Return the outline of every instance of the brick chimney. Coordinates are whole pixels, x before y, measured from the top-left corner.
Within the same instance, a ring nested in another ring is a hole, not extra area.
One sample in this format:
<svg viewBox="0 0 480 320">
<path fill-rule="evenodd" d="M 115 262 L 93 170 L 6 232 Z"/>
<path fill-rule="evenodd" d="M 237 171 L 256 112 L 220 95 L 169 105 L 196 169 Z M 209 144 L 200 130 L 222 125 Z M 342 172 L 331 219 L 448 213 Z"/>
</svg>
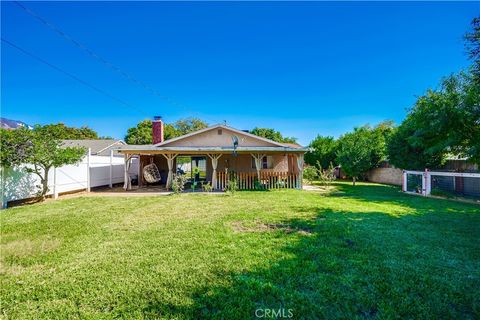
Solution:
<svg viewBox="0 0 480 320">
<path fill-rule="evenodd" d="M 152 132 L 153 144 L 155 144 L 160 143 L 164 141 L 164 127 L 162 119 L 160 116 L 155 116 L 153 121 L 152 124 Z"/>
</svg>

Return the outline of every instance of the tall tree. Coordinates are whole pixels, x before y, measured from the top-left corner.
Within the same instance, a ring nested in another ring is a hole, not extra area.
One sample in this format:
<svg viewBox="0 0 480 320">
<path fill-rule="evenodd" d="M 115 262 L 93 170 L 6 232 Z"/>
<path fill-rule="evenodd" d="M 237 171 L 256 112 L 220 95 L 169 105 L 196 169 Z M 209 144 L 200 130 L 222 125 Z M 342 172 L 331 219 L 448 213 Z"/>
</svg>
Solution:
<svg viewBox="0 0 480 320">
<path fill-rule="evenodd" d="M 309 145 L 310 151 L 305 154 L 305 162 L 312 166 L 316 165 L 318 161 L 323 168 L 327 168 L 331 163 L 336 165 L 336 154 L 337 142 L 333 137 L 329 136 L 324 136 L 318 135 Z"/>
<path fill-rule="evenodd" d="M 208 127 L 207 123 L 197 118 L 185 118 L 177 121 L 172 124 L 164 123 L 164 139 L 166 140 L 170 139 L 195 131 Z M 152 144 L 152 121 L 147 119 L 142 121 L 138 123 L 136 127 L 129 128 L 125 137 L 125 141 L 129 144 Z"/>
<path fill-rule="evenodd" d="M 153 139 L 152 138 L 152 120 L 144 120 L 139 122 L 136 127 L 129 128 L 125 137 L 125 142 L 129 144 L 139 145 L 148 144 L 152 144 Z"/>
<path fill-rule="evenodd" d="M 348 133 L 340 137 L 338 141 L 337 154 L 337 159 L 345 173 L 352 178 L 354 186 L 357 178 L 363 175 L 369 170 L 378 166 L 380 162 L 386 159 L 386 141 L 393 131 L 393 121 L 385 121 L 373 128 L 367 125 L 359 128 L 355 128 L 353 132 Z"/>
<path fill-rule="evenodd" d="M 184 118 L 186 119 L 181 119 L 172 124 L 176 132 L 175 134 L 178 136 L 190 133 L 191 132 L 197 131 L 208 127 L 207 123 L 197 118 Z"/>
<path fill-rule="evenodd" d="M 55 135 L 56 138 L 61 139 L 77 139 L 81 140 L 86 139 L 99 139 L 97 132 L 87 126 L 83 126 L 79 128 L 66 126 L 65 124 L 61 123 L 55 124 L 49 124 L 44 126 L 50 133 Z"/>
<path fill-rule="evenodd" d="M 448 155 L 459 155 L 468 157 L 473 161 L 478 163 L 480 159 L 480 86 L 476 82 L 473 75 L 464 73 L 453 75 L 443 80 L 439 90 L 428 90 L 426 94 L 418 98 L 414 106 L 410 111 L 405 119 L 389 140 L 388 147 L 388 153 L 391 163 L 402 169 L 412 169 L 437 168 L 441 166 Z"/>
<path fill-rule="evenodd" d="M 465 45 L 467 53 L 469 58 L 473 60 L 473 64 L 472 68 L 474 77 L 477 84 L 480 84 L 480 16 L 475 18 L 471 21 L 472 30 L 466 33 L 464 38 L 465 40 Z"/>
<path fill-rule="evenodd" d="M 252 134 L 272 140 L 277 142 L 284 143 L 296 143 L 297 138 L 291 137 L 285 137 L 278 131 L 272 128 L 262 128 L 256 127 L 249 132 L 252 133 Z"/>
<path fill-rule="evenodd" d="M 10 167 L 22 165 L 27 165 L 22 167 L 26 172 L 33 173 L 39 177 L 41 185 L 39 195 L 42 201 L 49 190 L 48 185 L 49 172 L 51 168 L 65 165 L 78 163 L 85 156 L 85 149 L 78 147 L 63 147 L 58 130 L 55 126 L 40 126 L 36 125 L 32 130 L 25 128 L 21 128 L 14 130 L 0 129 L 0 159 L 2 167 Z"/>
<path fill-rule="evenodd" d="M 363 127 L 359 128 L 355 128 L 353 132 L 347 133 L 340 137 L 338 143 L 337 157 L 343 171 L 352 178 L 353 185 L 355 185 L 357 178 L 372 167 L 371 160 L 371 145 L 369 128 Z"/>
</svg>

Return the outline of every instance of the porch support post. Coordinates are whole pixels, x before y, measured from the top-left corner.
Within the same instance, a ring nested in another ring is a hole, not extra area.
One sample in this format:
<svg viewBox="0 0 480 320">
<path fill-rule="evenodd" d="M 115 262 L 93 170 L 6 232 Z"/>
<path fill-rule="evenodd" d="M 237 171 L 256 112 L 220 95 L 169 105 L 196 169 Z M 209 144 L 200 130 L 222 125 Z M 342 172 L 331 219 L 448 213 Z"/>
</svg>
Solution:
<svg viewBox="0 0 480 320">
<path fill-rule="evenodd" d="M 303 170 L 304 158 L 304 154 L 297 154 L 296 158 L 297 158 L 298 177 L 297 185 L 297 189 L 302 189 L 303 181 Z"/>
<path fill-rule="evenodd" d="M 168 190 L 171 187 L 173 179 L 173 162 L 176 157 L 179 154 L 163 154 L 163 155 L 167 160 L 168 169 L 169 169 L 167 178 L 166 187 Z"/>
<path fill-rule="evenodd" d="M 130 161 L 133 155 L 125 154 L 124 176 L 124 190 L 131 190 L 131 180 L 128 172 L 130 168 L 131 162 L 132 161 Z"/>
<path fill-rule="evenodd" d="M 255 161 L 255 163 L 257 174 L 258 181 L 260 182 L 260 169 L 261 171 L 263 157 L 265 157 L 265 154 L 253 154 L 253 153 L 251 154 Z"/>
<path fill-rule="evenodd" d="M 223 155 L 221 154 L 207 154 L 207 156 L 211 159 L 212 163 L 213 172 L 212 173 L 212 187 L 215 189 L 217 189 L 217 173 L 218 159 Z"/>
</svg>

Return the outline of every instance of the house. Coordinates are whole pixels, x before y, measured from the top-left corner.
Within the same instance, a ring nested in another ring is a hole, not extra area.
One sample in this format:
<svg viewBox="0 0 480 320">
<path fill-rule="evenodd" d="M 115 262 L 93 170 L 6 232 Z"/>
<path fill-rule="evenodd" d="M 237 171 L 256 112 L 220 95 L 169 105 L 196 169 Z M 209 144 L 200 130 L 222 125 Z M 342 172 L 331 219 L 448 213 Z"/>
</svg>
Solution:
<svg viewBox="0 0 480 320">
<path fill-rule="evenodd" d="M 154 163 L 158 169 L 162 178 L 161 182 L 167 188 L 171 187 L 174 173 L 187 174 L 192 181 L 210 182 L 214 189 L 224 189 L 233 175 L 237 178 L 240 189 L 253 189 L 260 185 L 266 188 L 302 188 L 303 157 L 307 149 L 297 144 L 290 144 L 276 142 L 223 124 L 219 124 L 178 137 L 164 141 L 164 132 L 163 123 L 160 117 L 155 117 L 152 129 L 153 145 L 127 145 L 119 147 L 118 152 L 124 155 L 126 163 L 125 170 L 128 170 L 130 159 L 140 157 L 139 186 L 145 185 L 145 180 L 142 173 L 145 166 Z M 126 176 L 124 188 L 131 189 L 130 177 Z"/>
<path fill-rule="evenodd" d="M 63 140 L 61 144 L 65 147 L 83 147 L 86 149 L 90 149 L 90 154 L 98 156 L 110 156 L 111 149 L 113 151 L 113 156 L 118 156 L 122 157 L 123 155 L 116 150 L 119 147 L 127 144 L 122 140 L 106 139 L 86 139 L 84 140 Z"/>
</svg>

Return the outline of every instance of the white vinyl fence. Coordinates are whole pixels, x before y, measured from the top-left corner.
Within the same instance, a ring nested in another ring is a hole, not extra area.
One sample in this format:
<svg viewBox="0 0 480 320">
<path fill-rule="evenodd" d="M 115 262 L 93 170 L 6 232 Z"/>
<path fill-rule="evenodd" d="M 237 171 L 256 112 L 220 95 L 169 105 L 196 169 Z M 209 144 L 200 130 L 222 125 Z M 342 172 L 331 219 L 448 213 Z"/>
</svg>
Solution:
<svg viewBox="0 0 480 320">
<path fill-rule="evenodd" d="M 445 172 L 439 172 L 426 170 L 424 171 L 403 171 L 402 191 L 409 193 L 419 194 L 424 196 L 435 195 L 441 195 L 461 197 L 476 199 L 480 199 L 480 173 Z"/>
<path fill-rule="evenodd" d="M 48 182 L 49 188 L 48 194 L 56 198 L 61 193 L 83 190 L 90 191 L 91 187 L 108 186 L 124 182 L 124 168 L 125 162 L 124 157 L 113 156 L 113 151 L 110 156 L 102 156 L 90 155 L 90 149 L 85 157 L 77 165 L 68 165 L 50 169 Z M 6 169 L 2 168 L 1 194 L 2 198 L 2 209 L 6 206 L 9 201 L 25 199 L 35 197 L 39 189 L 40 181 L 37 175 L 27 173 L 21 168 L 10 168 Z M 139 167 L 138 159 L 133 157 L 129 172 L 130 177 L 134 177 L 138 175 Z"/>
</svg>

